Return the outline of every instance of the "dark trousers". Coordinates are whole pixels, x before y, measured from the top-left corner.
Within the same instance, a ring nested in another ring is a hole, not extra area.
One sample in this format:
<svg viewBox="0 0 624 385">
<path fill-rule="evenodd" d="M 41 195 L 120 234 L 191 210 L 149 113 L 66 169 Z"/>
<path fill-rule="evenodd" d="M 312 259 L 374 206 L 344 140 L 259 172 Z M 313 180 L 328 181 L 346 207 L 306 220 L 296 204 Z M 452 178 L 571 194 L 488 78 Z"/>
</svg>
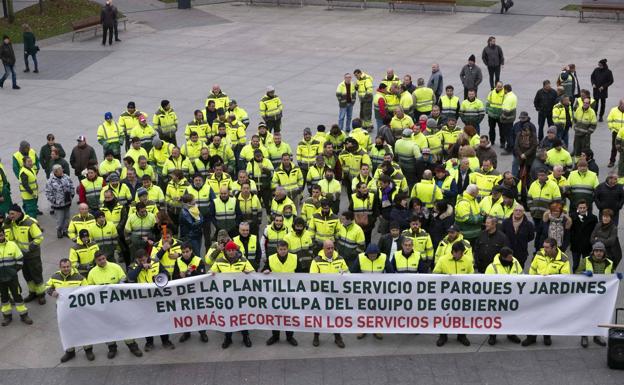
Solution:
<svg viewBox="0 0 624 385">
<path fill-rule="evenodd" d="M 512 150 L 510 147 L 511 142 L 510 138 L 512 131 L 513 123 L 499 123 L 500 137 L 500 142 L 506 149 L 510 151 Z"/>
<path fill-rule="evenodd" d="M 489 134 L 489 138 L 492 145 L 494 144 L 496 137 L 496 125 L 498 124 L 500 130 L 501 128 L 501 124 L 499 120 L 488 116 Z"/>
<path fill-rule="evenodd" d="M 8 308 L 8 312 L 5 313 L 6 309 L 4 307 L 12 301 L 18 306 L 18 312 L 22 306 L 24 308 L 24 303 L 23 299 L 21 295 L 21 289 L 17 274 L 10 281 L 4 282 L 0 282 L 0 301 L 3 306 L 2 312 L 6 315 L 10 315 L 12 308 L 10 307 Z"/>
<path fill-rule="evenodd" d="M 281 118 L 279 119 L 269 119 L 265 120 L 266 125 L 269 132 L 273 133 L 274 132 L 280 132 L 281 130 Z"/>
<path fill-rule="evenodd" d="M 114 27 L 113 25 L 107 26 L 108 25 L 103 25 L 102 45 L 106 45 L 107 35 L 108 33 L 108 41 L 109 45 L 112 45 L 113 37 L 113 31 Z"/>
<path fill-rule="evenodd" d="M 500 80 L 500 73 L 501 67 L 499 66 L 488 66 L 488 72 L 489 76 L 490 88 L 493 89 L 495 88 L 495 84 Z"/>
<path fill-rule="evenodd" d="M 202 226 L 203 235 L 204 239 L 204 243 L 206 251 L 210 248 L 211 242 L 211 222 L 209 218 L 206 214 L 203 218 L 204 222 Z"/>
<path fill-rule="evenodd" d="M 617 153 L 616 144 L 617 132 L 613 131 L 612 132 L 611 150 L 610 157 L 610 163 L 615 163 Z"/>
<path fill-rule="evenodd" d="M 42 262 L 40 252 L 36 252 L 28 256 L 25 255 L 23 259 L 23 266 L 22 273 L 23 271 L 24 280 L 28 283 L 29 291 L 34 294 L 37 294 L 43 296 L 45 295 L 44 290 L 43 284 L 44 284 L 42 272 Z M 31 254 L 30 252 L 27 254 Z"/>
<path fill-rule="evenodd" d="M 113 28 L 114 30 L 114 35 L 115 41 L 119 41 L 118 34 L 118 22 L 116 21 Z"/>
<path fill-rule="evenodd" d="M 0 79 L 0 86 L 2 86 L 3 85 L 5 80 L 11 75 L 12 85 L 15 88 L 17 85 L 16 74 L 15 70 L 14 65 L 3 63 L 4 68 L 5 72 L 3 76 Z"/>
<path fill-rule="evenodd" d="M 595 111 L 596 111 L 599 118 L 603 118 L 604 113 L 605 111 L 606 97 L 598 97 L 600 98 L 595 98 L 595 103 L 596 103 L 595 107 Z"/>
<path fill-rule="evenodd" d="M 160 337 L 161 341 L 163 344 L 169 341 L 169 335 L 161 335 Z M 154 337 L 152 336 L 150 337 L 146 337 L 146 343 L 153 344 L 154 342 Z"/>
<path fill-rule="evenodd" d="M 233 333 L 231 332 L 226 332 L 225 335 L 225 339 L 227 340 L 231 340 L 232 338 Z M 243 330 L 240 332 L 243 337 L 249 336 L 249 331 L 247 330 Z"/>
<path fill-rule="evenodd" d="M 29 64 L 28 57 L 31 56 L 33 61 L 35 71 L 38 71 L 38 63 L 36 55 L 36 53 L 30 54 L 24 52 L 24 56 L 25 68 L 27 70 L 29 70 Z"/>
<path fill-rule="evenodd" d="M 276 330 L 273 330 L 272 332 L 272 336 L 278 338 L 279 340 L 280 335 L 280 331 Z M 286 334 L 286 338 L 289 339 L 293 337 L 294 336 L 294 332 L 290 331 L 286 331 L 285 334 Z"/>
<path fill-rule="evenodd" d="M 539 111 L 538 114 L 538 140 L 541 141 L 544 137 L 544 131 L 543 129 L 546 122 L 548 123 L 548 127 L 549 127 L 555 124 L 554 123 L 552 117 L 552 111 L 546 112 Z"/>
</svg>

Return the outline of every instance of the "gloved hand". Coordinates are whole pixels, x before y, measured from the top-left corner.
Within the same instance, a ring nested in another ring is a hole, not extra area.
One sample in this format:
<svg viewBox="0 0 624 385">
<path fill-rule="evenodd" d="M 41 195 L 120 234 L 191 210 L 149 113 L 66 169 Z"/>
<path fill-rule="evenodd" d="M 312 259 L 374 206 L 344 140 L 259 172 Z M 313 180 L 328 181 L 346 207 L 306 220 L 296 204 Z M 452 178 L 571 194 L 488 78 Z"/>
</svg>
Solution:
<svg viewBox="0 0 624 385">
<path fill-rule="evenodd" d="M 593 272 L 591 271 L 583 271 L 582 274 L 588 277 L 592 277 L 593 276 Z"/>
<path fill-rule="evenodd" d="M 616 275 L 619 280 L 622 280 L 624 278 L 624 274 L 621 272 L 617 272 Z"/>
<path fill-rule="evenodd" d="M 28 250 L 30 252 L 35 252 L 33 251 L 37 250 L 38 244 L 37 246 L 34 242 L 30 242 L 32 243 L 29 243 Z"/>
</svg>

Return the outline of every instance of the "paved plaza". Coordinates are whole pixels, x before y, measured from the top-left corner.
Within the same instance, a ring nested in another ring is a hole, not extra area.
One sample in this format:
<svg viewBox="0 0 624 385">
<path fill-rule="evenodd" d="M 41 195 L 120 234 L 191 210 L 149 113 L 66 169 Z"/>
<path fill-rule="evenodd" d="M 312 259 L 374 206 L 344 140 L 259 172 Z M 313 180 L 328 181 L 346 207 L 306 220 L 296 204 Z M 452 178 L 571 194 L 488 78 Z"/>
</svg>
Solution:
<svg viewBox="0 0 624 385">
<path fill-rule="evenodd" d="M 554 82 L 563 64 L 576 63 L 581 88 L 590 88 L 589 76 L 599 60 L 606 57 L 616 79 L 609 91 L 608 108 L 624 96 L 624 54 L 621 49 L 622 23 L 604 19 L 583 23 L 557 10 L 567 2 L 519 1 L 508 15 L 462 9 L 458 14 L 407 12 L 390 13 L 385 9 L 337 9 L 330 11 L 318 6 L 295 7 L 249 6 L 239 3 L 205 5 L 186 10 L 157 8 L 148 0 L 115 1 L 123 12 L 124 6 L 133 7 L 127 32 L 120 33 L 121 43 L 102 47 L 99 38 L 73 41 L 67 36 L 41 41 L 40 74 L 22 74 L 23 62 L 19 59 L 17 67 L 20 90 L 0 89 L 0 156 L 11 181 L 14 199 L 19 202 L 17 181 L 11 171 L 11 156 L 21 140 L 28 140 L 37 151 L 51 132 L 69 153 L 78 135 L 85 135 L 101 159 L 101 147 L 96 141 L 96 130 L 108 110 L 117 118 L 130 100 L 151 116 L 163 98 L 170 100 L 183 128 L 195 109 L 202 108 L 212 84 L 219 83 L 224 91 L 250 113 L 252 133 L 259 121 L 258 102 L 268 85 L 273 85 L 284 104 L 283 134 L 294 150 L 304 127 L 328 126 L 337 120 L 338 108 L 334 92 L 344 73 L 360 68 L 374 77 L 376 85 L 389 66 L 399 75 L 429 78 L 431 63 L 440 63 L 445 84 L 452 84 L 461 95 L 460 70 L 472 53 L 479 57 L 489 35 L 495 35 L 507 58 L 501 80 L 512 85 L 519 100 L 518 111 L 528 111 L 534 123 L 537 119 L 532 99 L 545 78 Z M 482 384 L 622 384 L 623 374 L 606 369 L 606 348 L 581 349 L 578 337 L 553 337 L 553 346 L 546 349 L 541 343 L 525 349 L 501 339 L 494 348 L 486 344 L 486 336 L 470 336 L 472 346 L 464 347 L 451 338 L 442 349 L 435 346 L 435 335 L 387 335 L 383 341 L 345 337 L 346 349 L 338 349 L 329 335 L 322 338 L 320 348 L 312 348 L 310 335 L 298 335 L 300 346 L 294 349 L 284 343 L 268 348 L 264 344 L 269 332 L 251 332 L 254 347 L 246 349 L 235 334 L 233 347 L 223 351 L 219 333 L 209 333 L 209 344 L 202 344 L 195 334 L 191 340 L 171 351 L 158 348 L 136 359 L 122 345 L 117 359 L 107 361 L 105 346 L 95 346 L 96 362 L 88 363 L 80 350 L 75 360 L 60 366 L 61 350 L 53 300 L 43 307 L 32 303 L 28 308 L 35 325 L 29 326 L 16 322 L 0 331 L 0 384 L 86 383 L 90 385 L 137 383 L 162 384 Z M 46 214 L 39 219 L 47 235 L 42 248 L 45 277 L 56 271 L 58 259 L 67 256 L 71 241 L 54 237 L 54 221 L 47 213 L 47 203 L 41 193 L 40 206 Z M 602 182 L 606 177 L 610 136 L 606 123 L 599 123 L 592 140 Z M 499 155 L 499 170 L 511 170 L 511 157 Z M 480 98 L 486 97 L 486 80 L 479 91 Z M 21 47 L 16 46 L 16 55 L 21 59 Z M 624 306 L 622 293 L 617 305 Z"/>
</svg>

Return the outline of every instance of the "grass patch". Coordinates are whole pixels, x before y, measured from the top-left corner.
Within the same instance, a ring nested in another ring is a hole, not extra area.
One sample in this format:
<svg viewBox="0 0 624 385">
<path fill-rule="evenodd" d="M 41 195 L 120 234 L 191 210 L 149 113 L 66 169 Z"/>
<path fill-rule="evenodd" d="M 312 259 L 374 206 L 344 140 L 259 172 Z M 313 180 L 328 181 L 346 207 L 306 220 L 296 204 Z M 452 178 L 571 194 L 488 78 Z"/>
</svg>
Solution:
<svg viewBox="0 0 624 385">
<path fill-rule="evenodd" d="M 99 16 L 102 8 L 100 4 L 86 0 L 44 0 L 44 14 L 39 14 L 39 4 L 33 5 L 15 13 L 15 21 L 10 25 L 7 19 L 0 19 L 0 34 L 5 34 L 10 36 L 13 43 L 22 43 L 22 24 L 26 23 L 30 25 L 38 41 L 47 38 L 72 31 L 71 24 L 72 22 L 93 16 Z"/>
<path fill-rule="evenodd" d="M 580 5 L 578 4 L 568 4 L 560 9 L 560 10 L 569 11 L 579 11 L 580 7 Z"/>
<path fill-rule="evenodd" d="M 500 1 L 490 0 L 457 0 L 457 5 L 460 6 L 484 7 L 490 7 L 496 4 L 500 4 Z"/>
</svg>

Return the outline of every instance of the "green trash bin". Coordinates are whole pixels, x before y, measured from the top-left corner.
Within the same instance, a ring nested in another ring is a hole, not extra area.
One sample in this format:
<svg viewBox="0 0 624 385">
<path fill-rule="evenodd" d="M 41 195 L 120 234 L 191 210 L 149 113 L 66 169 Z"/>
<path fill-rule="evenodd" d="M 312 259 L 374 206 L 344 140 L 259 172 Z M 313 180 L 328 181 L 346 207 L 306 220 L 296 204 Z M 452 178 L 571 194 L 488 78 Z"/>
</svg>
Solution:
<svg viewBox="0 0 624 385">
<path fill-rule="evenodd" d="M 190 9 L 191 7 L 191 0 L 178 0 L 178 9 Z"/>
</svg>

